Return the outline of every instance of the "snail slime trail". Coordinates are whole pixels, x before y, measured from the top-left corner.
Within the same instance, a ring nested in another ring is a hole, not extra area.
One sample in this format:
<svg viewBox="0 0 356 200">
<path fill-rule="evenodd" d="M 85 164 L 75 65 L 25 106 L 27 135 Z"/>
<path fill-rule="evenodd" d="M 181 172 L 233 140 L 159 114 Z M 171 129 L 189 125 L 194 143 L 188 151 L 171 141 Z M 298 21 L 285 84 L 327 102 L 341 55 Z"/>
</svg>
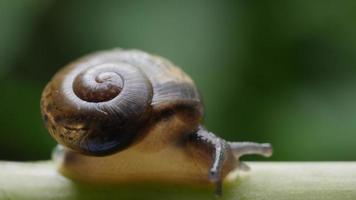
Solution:
<svg viewBox="0 0 356 200">
<path fill-rule="evenodd" d="M 261 144 L 249 142 L 228 142 L 205 129 L 202 125 L 203 113 L 203 106 L 201 97 L 192 79 L 179 68 L 164 58 L 137 50 L 131 50 L 113 49 L 94 53 L 75 60 L 57 72 L 44 89 L 41 100 L 41 112 L 46 126 L 51 136 L 63 147 L 57 159 L 61 160 L 59 169 L 62 174 L 74 180 L 99 184 L 104 183 L 120 184 L 119 183 L 151 181 L 190 184 L 214 184 L 216 195 L 222 195 L 222 182 L 229 173 L 237 169 L 245 170 L 249 167 L 239 160 L 239 157 L 249 154 L 258 154 L 269 157 L 272 153 L 272 147 L 268 144 Z"/>
</svg>

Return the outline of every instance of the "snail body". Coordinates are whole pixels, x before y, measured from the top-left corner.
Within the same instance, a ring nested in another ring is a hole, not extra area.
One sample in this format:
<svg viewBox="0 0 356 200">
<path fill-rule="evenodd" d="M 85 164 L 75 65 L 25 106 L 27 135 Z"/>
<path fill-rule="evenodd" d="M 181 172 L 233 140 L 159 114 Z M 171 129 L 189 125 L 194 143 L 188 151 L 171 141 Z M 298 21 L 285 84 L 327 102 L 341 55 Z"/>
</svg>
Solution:
<svg viewBox="0 0 356 200">
<path fill-rule="evenodd" d="M 136 50 L 126 50 L 117 49 L 95 53 L 76 60 L 58 72 L 47 85 L 43 92 L 41 100 L 41 109 L 44 122 L 50 133 L 62 147 L 58 157 L 61 162 L 59 168 L 64 175 L 74 179 L 89 182 L 115 183 L 145 181 L 163 181 L 181 183 L 215 183 L 217 194 L 221 194 L 221 181 L 233 170 L 239 168 L 246 169 L 246 165 L 238 160 L 240 156 L 253 153 L 267 156 L 271 155 L 271 147 L 267 144 L 245 143 L 228 142 L 207 131 L 201 124 L 203 116 L 203 105 L 198 91 L 192 79 L 181 70 L 166 59 Z"/>
</svg>

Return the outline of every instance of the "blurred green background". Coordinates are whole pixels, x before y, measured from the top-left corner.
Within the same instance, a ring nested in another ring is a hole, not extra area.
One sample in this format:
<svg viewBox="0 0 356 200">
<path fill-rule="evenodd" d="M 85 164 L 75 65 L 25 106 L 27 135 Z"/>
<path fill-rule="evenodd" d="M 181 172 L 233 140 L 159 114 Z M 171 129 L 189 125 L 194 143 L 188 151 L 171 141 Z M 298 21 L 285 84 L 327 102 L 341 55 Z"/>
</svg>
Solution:
<svg viewBox="0 0 356 200">
<path fill-rule="evenodd" d="M 39 106 L 41 91 L 54 73 L 62 66 L 74 59 L 92 51 L 117 47 L 140 49 L 166 57 L 186 71 L 195 80 L 203 95 L 206 108 L 205 124 L 212 131 L 229 140 L 248 140 L 260 142 L 270 142 L 274 145 L 275 153 L 271 160 L 356 160 L 356 40 L 355 11 L 356 1 L 317 1 L 302 0 L 280 1 L 249 0 L 227 1 L 203 1 L 199 0 L 183 1 L 152 0 L 148 1 L 110 1 L 78 0 L 72 1 L 28 0 L 17 1 L 0 0 L 0 9 L 0 160 L 29 160 L 48 159 L 55 144 L 42 125 Z M 248 159 L 261 159 L 255 156 Z"/>
</svg>

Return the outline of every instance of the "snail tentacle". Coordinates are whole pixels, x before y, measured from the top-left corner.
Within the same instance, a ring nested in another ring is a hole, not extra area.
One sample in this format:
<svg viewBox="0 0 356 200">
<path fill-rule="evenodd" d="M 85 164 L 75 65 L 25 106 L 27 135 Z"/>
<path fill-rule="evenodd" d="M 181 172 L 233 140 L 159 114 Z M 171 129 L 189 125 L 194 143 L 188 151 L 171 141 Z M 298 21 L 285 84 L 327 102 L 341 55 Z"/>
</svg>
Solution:
<svg viewBox="0 0 356 200">
<path fill-rule="evenodd" d="M 202 127 L 200 127 L 198 131 L 196 133 L 197 139 L 204 142 L 204 143 L 209 145 L 212 149 L 212 162 L 208 173 L 208 177 L 209 181 L 215 184 L 215 194 L 218 196 L 222 196 L 222 172 L 225 160 L 227 159 L 227 152 L 229 147 L 226 141 L 218 137 L 212 133 L 207 131 L 207 130 Z"/>
<path fill-rule="evenodd" d="M 261 155 L 265 157 L 269 157 L 272 155 L 273 151 L 272 147 L 270 144 L 266 143 L 260 144 L 261 143 L 249 142 L 230 142 L 228 143 L 235 156 L 238 158 L 245 155 L 249 155 L 254 154 Z"/>
</svg>

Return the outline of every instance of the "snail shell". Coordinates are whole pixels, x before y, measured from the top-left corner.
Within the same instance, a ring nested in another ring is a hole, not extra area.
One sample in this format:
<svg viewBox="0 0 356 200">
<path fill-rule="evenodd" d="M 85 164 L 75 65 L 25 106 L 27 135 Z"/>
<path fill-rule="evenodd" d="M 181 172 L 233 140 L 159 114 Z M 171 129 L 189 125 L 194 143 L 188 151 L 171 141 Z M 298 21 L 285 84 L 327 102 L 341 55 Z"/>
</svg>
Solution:
<svg viewBox="0 0 356 200">
<path fill-rule="evenodd" d="M 164 58 L 154 56 L 138 50 L 126 50 L 116 49 L 109 51 L 103 51 L 86 56 L 71 63 L 56 74 L 44 89 L 41 101 L 41 109 L 43 118 L 50 133 L 59 143 L 69 148 L 82 153 L 92 155 L 107 155 L 125 148 L 144 136 L 144 130 L 153 124 L 162 117 L 167 117 L 177 110 L 183 109 L 190 111 L 181 119 L 186 121 L 186 127 L 182 127 L 182 133 L 197 130 L 203 115 L 203 108 L 201 99 L 193 81 L 182 71 Z"/>
</svg>

